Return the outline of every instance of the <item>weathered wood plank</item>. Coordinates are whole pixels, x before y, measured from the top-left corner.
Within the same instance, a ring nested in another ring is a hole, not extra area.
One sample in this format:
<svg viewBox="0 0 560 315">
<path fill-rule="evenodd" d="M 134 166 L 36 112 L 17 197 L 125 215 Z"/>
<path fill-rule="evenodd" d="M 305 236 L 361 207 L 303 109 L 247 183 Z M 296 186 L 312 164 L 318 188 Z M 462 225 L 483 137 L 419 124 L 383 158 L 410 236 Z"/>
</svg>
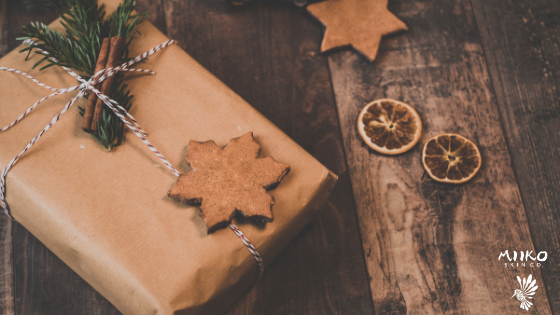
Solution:
<svg viewBox="0 0 560 315">
<path fill-rule="evenodd" d="M 261 279 L 235 304 L 227 314 L 369 314 L 373 312 L 353 202 L 344 156 L 326 57 L 316 53 L 320 45 L 321 29 L 305 11 L 283 1 L 260 3 L 256 2 L 242 8 L 233 8 L 220 1 L 178 1 L 165 1 L 168 32 L 186 51 L 322 162 L 341 177 L 324 210 L 323 215 L 303 232 L 272 264 Z"/>
<path fill-rule="evenodd" d="M 0 56 L 4 56 L 9 50 L 8 49 L 8 0 L 0 0 Z"/>
<path fill-rule="evenodd" d="M 146 17 L 151 23 L 161 31 L 166 34 L 167 33 L 165 27 L 166 27 L 165 16 L 163 10 L 163 0 L 152 1 L 146 0 L 137 0 L 136 11 L 142 13 L 147 12 L 150 14 Z"/>
<path fill-rule="evenodd" d="M 5 216 L 1 216 L 0 219 L 0 314 L 5 315 L 14 315 L 14 288 L 13 259 L 13 248 L 12 225 L 11 219 Z"/>
<path fill-rule="evenodd" d="M 13 259 L 13 249 L 12 226 L 11 219 L 3 215 L 0 219 L 0 314 L 5 315 L 14 315 L 14 288 Z"/>
<path fill-rule="evenodd" d="M 12 222 L 8 217 L 1 215 L 0 218 L 0 314 L 5 315 L 14 315 L 14 285 L 13 262 L 13 249 Z M 6 54 L 9 51 L 8 46 L 8 0 L 0 0 L 0 58 Z"/>
<path fill-rule="evenodd" d="M 425 0 L 415 1 L 393 0 L 388 7 L 410 27 L 407 33 L 383 40 L 376 62 L 370 63 L 353 52 L 347 51 L 333 54 L 329 59 L 339 115 L 364 246 L 376 314 L 523 314 L 520 303 L 510 297 L 518 287 L 516 276 L 535 276 L 539 285 L 531 311 L 540 314 L 551 314 L 540 268 L 507 268 L 497 259 L 503 250 L 534 250 L 525 213 L 500 123 L 500 117 L 489 79 L 476 25 L 468 0 Z M 421 142 L 439 133 L 452 132 L 466 136 L 478 144 L 483 156 L 483 166 L 475 178 L 468 183 L 458 186 L 436 183 L 425 174 L 421 162 L 422 143 L 403 155 L 391 157 L 374 153 L 363 143 L 356 129 L 356 119 L 361 108 L 371 100 L 385 97 L 399 99 L 416 107 L 422 117 L 424 129 Z"/>
<path fill-rule="evenodd" d="M 14 235 L 15 243 L 16 303 L 16 314 L 21 315 L 76 314 L 109 315 L 116 315 L 121 314 L 110 303 L 75 273 L 31 234 L 20 225 L 15 223 L 15 231 Z"/>
<path fill-rule="evenodd" d="M 560 2 L 544 0 L 486 1 L 472 0 L 473 7 L 488 65 L 490 75 L 497 98 L 497 102 L 503 121 L 503 125 L 530 225 L 536 249 L 548 251 L 549 256 L 547 266 L 542 270 L 552 310 L 556 313 L 560 313 L 560 242 L 560 187 L 558 183 L 560 179 L 560 97 L 558 93 L 560 86 L 560 80 L 557 75 L 560 71 L 560 59 L 558 53 L 560 42 Z"/>
</svg>

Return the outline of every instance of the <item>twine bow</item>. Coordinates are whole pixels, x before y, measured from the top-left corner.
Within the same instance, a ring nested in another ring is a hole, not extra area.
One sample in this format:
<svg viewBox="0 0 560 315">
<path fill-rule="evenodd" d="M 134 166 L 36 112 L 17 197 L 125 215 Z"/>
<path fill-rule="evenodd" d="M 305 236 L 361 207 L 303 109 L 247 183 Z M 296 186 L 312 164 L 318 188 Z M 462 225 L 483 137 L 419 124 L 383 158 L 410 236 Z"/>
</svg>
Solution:
<svg viewBox="0 0 560 315">
<path fill-rule="evenodd" d="M 23 75 L 39 85 L 45 88 L 56 92 L 42 98 L 25 111 L 21 116 L 4 128 L 0 129 L 0 133 L 6 131 L 18 123 L 42 102 L 51 97 L 78 90 L 80 91 L 72 100 L 68 102 L 60 113 L 54 117 L 51 121 L 38 135 L 34 137 L 20 153 L 10 161 L 3 171 L 0 177 L 0 200 L 2 209 L 7 216 L 14 220 L 11 214 L 5 198 L 6 190 L 6 181 L 7 175 L 10 170 L 27 150 L 40 139 L 43 134 L 52 127 L 69 108 L 81 97 L 88 91 L 95 93 L 98 98 L 102 100 L 129 129 L 145 143 L 148 148 L 177 176 L 181 175 L 162 154 L 146 139 L 147 133 L 143 131 L 137 122 L 131 114 L 114 100 L 99 91 L 95 86 L 110 77 L 121 71 L 134 72 L 141 72 L 151 74 L 155 74 L 152 70 L 132 69 L 128 67 L 177 42 L 173 40 L 168 40 L 131 60 L 117 67 L 104 69 L 97 72 L 87 81 L 67 67 L 61 66 L 65 71 L 78 80 L 81 84 L 67 88 L 53 88 L 39 81 L 30 75 L 26 73 L 16 69 L 4 67 L 0 67 L 1 70 Z M 237 226 L 230 224 L 229 227 L 242 241 L 257 262 L 260 279 L 264 271 L 264 266 L 261 258 L 255 248 Z M 47 56 L 49 53 L 41 49 L 36 49 Z M 23 43 L 34 45 L 33 41 L 27 40 Z M 52 61 L 57 61 L 55 58 L 51 57 Z"/>
</svg>

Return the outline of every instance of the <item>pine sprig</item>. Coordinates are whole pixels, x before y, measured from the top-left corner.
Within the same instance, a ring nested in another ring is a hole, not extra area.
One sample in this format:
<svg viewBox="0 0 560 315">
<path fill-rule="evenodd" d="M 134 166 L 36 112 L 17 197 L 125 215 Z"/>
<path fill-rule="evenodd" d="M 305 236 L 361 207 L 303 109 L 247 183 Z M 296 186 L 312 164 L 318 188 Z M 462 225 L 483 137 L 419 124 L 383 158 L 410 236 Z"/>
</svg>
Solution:
<svg viewBox="0 0 560 315">
<path fill-rule="evenodd" d="M 26 35 L 18 38 L 20 40 L 33 39 L 36 45 L 28 45 L 19 52 L 28 52 L 26 59 L 27 61 L 31 53 L 37 48 L 48 51 L 50 55 L 46 55 L 34 64 L 34 68 L 45 62 L 48 64 L 39 69 L 43 70 L 51 66 L 56 65 L 65 66 L 73 69 L 79 72 L 91 75 L 95 68 L 95 64 L 97 59 L 96 52 L 100 50 L 100 44 L 90 48 L 87 44 L 75 40 L 59 31 L 55 31 L 51 29 L 46 24 L 35 22 L 23 26 L 22 28 Z M 38 50 L 34 52 L 43 55 Z M 51 57 L 57 60 L 55 62 Z"/>
<path fill-rule="evenodd" d="M 33 68 L 45 63 L 40 70 L 56 65 L 68 67 L 80 73 L 84 79 L 88 80 L 94 73 L 103 38 L 115 36 L 120 36 L 127 39 L 121 62 L 126 62 L 128 57 L 128 46 L 134 37 L 137 27 L 145 18 L 146 14 L 138 15 L 133 15 L 135 0 L 124 0 L 114 13 L 105 19 L 104 5 L 98 6 L 97 0 L 61 0 L 52 3 L 61 19 L 64 31 L 54 31 L 44 24 L 36 22 L 23 25 L 24 34 L 18 40 L 32 39 L 35 43 L 24 48 L 20 52 L 27 52 L 26 61 L 32 52 L 43 54 L 34 48 L 38 48 L 50 52 L 34 64 Z M 91 135 L 101 144 L 110 151 L 124 141 L 124 125 L 120 120 L 110 109 L 103 107 L 102 118 L 98 126 L 98 135 Z M 116 101 L 128 111 L 132 105 L 130 92 L 127 85 L 122 83 L 122 74 L 117 74 L 112 91 L 108 96 Z M 81 114 L 83 115 L 83 109 L 79 108 Z"/>
<path fill-rule="evenodd" d="M 28 52 L 28 56 L 36 47 L 49 52 L 49 57 L 43 58 L 33 66 L 35 67 L 44 62 L 48 62 L 48 66 L 57 65 L 69 67 L 77 71 L 93 75 L 98 54 L 100 50 L 102 38 L 109 36 L 108 31 L 107 23 L 104 19 L 104 6 L 98 7 L 96 0 L 61 0 L 60 3 L 55 5 L 58 14 L 61 18 L 65 32 L 55 31 L 51 29 L 47 25 L 37 22 L 23 25 L 24 35 L 16 39 L 21 40 L 32 39 L 36 45 L 29 45 L 19 52 Z M 54 57 L 57 61 L 52 60 L 50 57 Z"/>
<path fill-rule="evenodd" d="M 107 109 L 102 112 L 102 118 L 98 127 L 98 135 L 92 134 L 92 135 L 98 142 L 110 151 L 115 147 L 121 145 L 124 140 L 124 124 L 112 111 Z M 123 74 L 118 73 L 113 84 L 119 88 L 113 93 L 111 98 L 128 111 L 132 105 L 131 100 L 133 97 L 128 89 L 128 85 L 122 83 L 123 81 Z M 80 115 L 83 117 L 85 109 L 78 106 Z"/>
</svg>

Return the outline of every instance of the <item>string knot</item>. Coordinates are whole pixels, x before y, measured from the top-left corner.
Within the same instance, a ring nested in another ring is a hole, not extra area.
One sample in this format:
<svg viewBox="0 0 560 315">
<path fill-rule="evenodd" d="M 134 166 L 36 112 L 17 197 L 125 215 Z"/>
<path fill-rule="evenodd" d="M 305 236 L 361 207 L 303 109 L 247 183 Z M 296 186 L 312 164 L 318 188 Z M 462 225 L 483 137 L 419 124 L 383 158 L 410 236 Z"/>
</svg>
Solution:
<svg viewBox="0 0 560 315">
<path fill-rule="evenodd" d="M 5 198 L 6 194 L 6 178 L 9 171 L 17 162 L 22 155 L 50 128 L 59 120 L 60 116 L 66 112 L 75 102 L 79 98 L 89 91 L 96 94 L 99 99 L 114 112 L 117 117 L 141 139 L 156 156 L 177 176 L 181 175 L 154 146 L 145 138 L 147 135 L 140 127 L 134 118 L 122 107 L 118 103 L 96 89 L 95 86 L 120 71 L 132 71 L 153 74 L 155 73 L 149 70 L 135 69 L 129 69 L 131 65 L 140 61 L 170 45 L 176 43 L 174 40 L 169 40 L 158 46 L 117 67 L 104 69 L 96 73 L 87 81 L 67 67 L 61 66 L 61 67 L 80 82 L 80 84 L 69 88 L 53 88 L 45 84 L 40 82 L 26 73 L 12 68 L 0 67 L 0 70 L 7 71 L 23 75 L 44 88 L 52 90 L 57 92 L 43 98 L 37 102 L 12 123 L 4 128 L 0 129 L 0 133 L 7 130 L 19 122 L 39 104 L 43 101 L 53 96 L 62 94 L 76 90 L 80 91 L 71 101 L 67 103 L 62 111 L 36 136 L 27 145 L 16 157 L 11 160 L 3 171 L 0 177 L 0 200 L 2 209 L 7 216 L 14 220 L 10 212 Z M 258 269 L 258 279 L 262 276 L 264 269 L 264 265 L 262 259 L 256 249 L 236 225 L 230 224 L 230 228 L 242 241 L 254 258 L 257 263 Z M 23 43 L 33 45 L 36 43 L 31 40 L 27 40 Z M 49 53 L 43 50 L 37 49 L 42 53 L 48 55 Z M 135 124 L 133 125 L 128 121 L 127 117 Z M 52 60 L 57 61 L 51 57 Z"/>
<path fill-rule="evenodd" d="M 39 81 L 30 75 L 26 73 L 16 69 L 4 67 L 0 67 L 0 70 L 11 72 L 22 75 L 30 79 L 38 85 L 56 92 L 42 98 L 25 111 L 23 114 L 10 124 L 0 130 L 0 133 L 9 129 L 19 122 L 42 102 L 51 97 L 78 90 L 79 92 L 71 101 L 67 103 L 62 111 L 56 116 L 52 120 L 38 135 L 34 137 L 20 153 L 10 161 L 3 171 L 0 177 L 0 201 L 2 209 L 9 217 L 13 219 L 11 215 L 5 198 L 6 194 L 6 180 L 8 172 L 17 162 L 22 155 L 49 129 L 59 120 L 60 116 L 66 112 L 74 103 L 88 91 L 96 94 L 98 98 L 102 100 L 105 105 L 110 108 L 117 117 L 154 152 L 175 175 L 179 176 L 180 174 L 150 142 L 145 138 L 147 135 L 141 128 L 137 122 L 131 114 L 114 100 L 99 91 L 95 86 L 112 76 L 121 71 L 138 72 L 154 74 L 152 70 L 134 69 L 128 68 L 132 65 L 154 54 L 160 50 L 176 42 L 173 40 L 169 40 L 134 58 L 117 67 L 104 69 L 97 72 L 87 82 L 84 78 L 65 66 L 61 66 L 64 70 L 80 82 L 80 84 L 67 88 L 57 88 L 51 87 Z M 24 44 L 31 45 L 37 45 L 34 41 L 25 39 Z M 37 48 L 41 54 L 50 55 L 47 51 Z M 51 57 L 50 59 L 57 62 L 55 58 Z"/>
</svg>

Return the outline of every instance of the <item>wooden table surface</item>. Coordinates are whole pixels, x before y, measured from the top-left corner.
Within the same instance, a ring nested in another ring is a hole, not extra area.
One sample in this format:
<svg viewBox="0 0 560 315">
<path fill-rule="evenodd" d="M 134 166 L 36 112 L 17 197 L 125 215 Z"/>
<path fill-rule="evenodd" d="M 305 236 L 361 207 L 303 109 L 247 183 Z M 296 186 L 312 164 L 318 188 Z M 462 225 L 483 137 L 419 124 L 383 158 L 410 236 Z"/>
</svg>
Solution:
<svg viewBox="0 0 560 315">
<path fill-rule="evenodd" d="M 376 62 L 370 63 L 349 48 L 326 54 L 318 53 L 324 27 L 301 9 L 282 1 L 263 1 L 236 9 L 216 0 L 139 0 L 138 12 L 150 11 L 149 20 L 170 37 L 176 39 L 186 51 L 341 178 L 323 209 L 323 214 L 310 224 L 267 269 L 265 273 L 226 314 L 527 314 L 511 296 L 518 287 L 516 276 L 535 276 L 538 288 L 531 314 L 560 314 L 560 144 L 560 17 L 560 2 L 553 0 L 391 0 L 388 8 L 410 27 L 407 32 L 383 39 Z M 0 315 L 121 314 L 110 304 L 20 225 L 0 216 Z M 381 156 L 364 146 L 354 124 L 359 110 L 371 100 L 386 97 L 399 99 L 416 107 L 424 123 L 421 143 L 403 155 L 393 157 Z M 435 183 L 424 171 L 420 162 L 422 145 L 429 137 L 444 132 L 455 132 L 471 138 L 480 147 L 484 166 L 471 182 L 458 186 Z M 0 0 L 0 57 L 17 46 L 16 34 L 24 23 L 34 21 L 51 22 L 56 16 L 53 12 L 27 11 L 19 1 Z M 505 267 L 498 254 L 504 251 L 547 251 L 548 258 L 541 268 Z"/>
</svg>

